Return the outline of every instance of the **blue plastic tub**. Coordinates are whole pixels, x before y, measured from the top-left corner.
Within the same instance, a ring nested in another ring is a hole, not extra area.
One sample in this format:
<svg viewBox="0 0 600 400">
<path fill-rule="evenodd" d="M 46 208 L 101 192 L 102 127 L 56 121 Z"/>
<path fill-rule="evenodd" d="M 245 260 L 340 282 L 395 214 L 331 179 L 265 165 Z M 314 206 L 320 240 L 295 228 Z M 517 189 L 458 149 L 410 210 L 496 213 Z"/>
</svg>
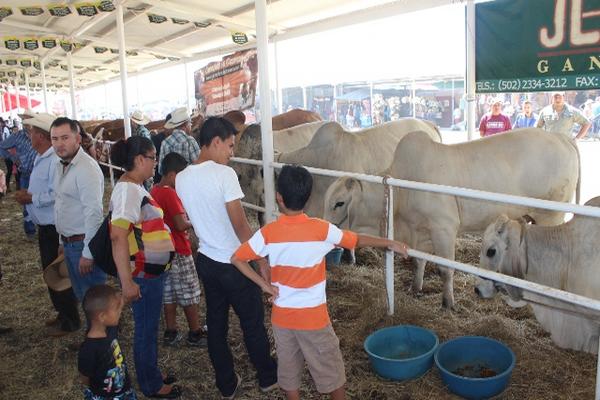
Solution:
<svg viewBox="0 0 600 400">
<path fill-rule="evenodd" d="M 435 361 L 443 381 L 451 392 L 470 400 L 488 399 L 499 394 L 505 390 L 510 380 L 516 361 L 515 355 L 509 347 L 496 340 L 478 336 L 465 336 L 450 340 L 439 346 L 435 354 Z"/>
<path fill-rule="evenodd" d="M 373 367 L 377 374 L 385 378 L 401 381 L 418 378 L 426 373 L 432 366 L 434 353 L 439 343 L 436 334 L 430 330 L 416 326 L 406 325 L 402 325 L 380 329 L 368 336 L 364 343 L 365 350 L 368 354 Z"/>
<path fill-rule="evenodd" d="M 331 265 L 336 266 L 340 264 L 344 249 L 336 247 L 332 250 L 326 255 L 326 265 L 331 266 Z"/>
</svg>

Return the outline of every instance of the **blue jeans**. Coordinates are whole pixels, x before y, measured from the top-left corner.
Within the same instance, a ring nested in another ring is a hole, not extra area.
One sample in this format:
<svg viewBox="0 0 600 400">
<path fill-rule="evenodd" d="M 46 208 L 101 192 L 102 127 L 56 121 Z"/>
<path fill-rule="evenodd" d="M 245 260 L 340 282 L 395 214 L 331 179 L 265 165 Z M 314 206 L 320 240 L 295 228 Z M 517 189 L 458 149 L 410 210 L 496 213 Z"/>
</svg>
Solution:
<svg viewBox="0 0 600 400">
<path fill-rule="evenodd" d="M 79 271 L 79 262 L 83 251 L 84 245 L 84 241 L 76 241 L 78 242 L 67 243 L 63 243 L 65 260 L 69 273 L 73 290 L 77 299 L 81 302 L 85 294 L 90 287 L 106 283 L 107 277 L 105 273 L 99 267 L 95 266 L 89 274 L 81 275 Z"/>
<path fill-rule="evenodd" d="M 163 379 L 158 364 L 158 334 L 160 317 L 162 305 L 165 273 L 162 275 L 156 278 L 134 278 L 134 282 L 139 285 L 141 297 L 140 299 L 132 303 L 133 316 L 134 320 L 134 360 L 138 384 L 142 392 L 147 396 L 157 393 L 163 385 Z"/>
<path fill-rule="evenodd" d="M 23 223 L 24 231 L 26 235 L 35 235 L 36 231 L 36 227 L 28 213 L 25 206 L 23 206 Z M 30 175 L 25 173 L 21 173 L 19 179 L 20 189 L 28 189 L 30 177 Z"/>
</svg>

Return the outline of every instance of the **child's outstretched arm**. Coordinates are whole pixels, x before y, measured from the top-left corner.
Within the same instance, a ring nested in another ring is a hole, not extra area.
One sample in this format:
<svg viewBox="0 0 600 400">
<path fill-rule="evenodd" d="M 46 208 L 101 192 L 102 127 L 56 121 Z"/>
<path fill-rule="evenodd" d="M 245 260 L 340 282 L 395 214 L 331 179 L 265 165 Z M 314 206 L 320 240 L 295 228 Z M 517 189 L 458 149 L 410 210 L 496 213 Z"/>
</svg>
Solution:
<svg viewBox="0 0 600 400">
<path fill-rule="evenodd" d="M 272 285 L 268 282 L 251 267 L 247 262 L 240 259 L 233 255 L 230 260 L 233 265 L 245 276 L 260 287 L 262 291 L 270 295 L 271 296 L 270 301 L 272 302 L 278 295 L 278 287 Z"/>
<path fill-rule="evenodd" d="M 369 235 L 361 234 L 357 234 L 358 239 L 356 247 L 358 248 L 365 247 L 370 247 L 385 248 L 393 251 L 400 254 L 405 258 L 409 257 L 408 256 L 408 245 L 402 242 Z"/>
</svg>

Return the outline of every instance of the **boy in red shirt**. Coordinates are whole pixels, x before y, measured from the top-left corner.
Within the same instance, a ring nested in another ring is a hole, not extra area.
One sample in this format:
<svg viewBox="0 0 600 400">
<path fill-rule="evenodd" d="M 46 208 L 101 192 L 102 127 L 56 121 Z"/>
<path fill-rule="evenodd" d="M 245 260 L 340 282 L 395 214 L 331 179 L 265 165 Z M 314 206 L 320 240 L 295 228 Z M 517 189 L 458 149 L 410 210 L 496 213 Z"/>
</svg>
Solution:
<svg viewBox="0 0 600 400">
<path fill-rule="evenodd" d="M 277 181 L 276 199 L 282 215 L 278 220 L 265 226 L 255 233 L 250 240 L 242 244 L 230 261 L 245 275 L 273 297 L 272 322 L 278 360 L 278 384 L 285 392 L 288 400 L 300 399 L 299 391 L 305 361 L 319 393 L 329 393 L 333 400 L 345 399 L 345 371 L 338 338 L 332 328 L 327 309 L 325 290 L 326 276 L 324 256 L 336 246 L 352 249 L 358 247 L 377 247 L 389 249 L 407 256 L 407 245 L 400 242 L 341 230 L 329 222 L 315 218 L 310 218 L 302 211 L 312 191 L 312 177 L 304 167 L 287 165 L 283 167 Z M 246 262 L 268 256 L 270 268 L 263 268 L 260 275 Z"/>
<path fill-rule="evenodd" d="M 175 256 L 165 281 L 164 292 L 164 311 L 166 327 L 163 340 L 163 345 L 175 345 L 182 337 L 177 328 L 176 317 L 177 304 L 182 305 L 189 327 L 187 341 L 190 346 L 206 346 L 207 340 L 206 332 L 200 327 L 199 317 L 200 287 L 187 230 L 192 227 L 181 202 L 175 190 L 175 179 L 177 174 L 188 166 L 186 161 L 179 153 L 169 153 L 163 160 L 161 173 L 162 177 L 161 181 L 152 188 L 151 195 L 163 210 L 165 223 L 170 227 L 175 247 Z"/>
</svg>

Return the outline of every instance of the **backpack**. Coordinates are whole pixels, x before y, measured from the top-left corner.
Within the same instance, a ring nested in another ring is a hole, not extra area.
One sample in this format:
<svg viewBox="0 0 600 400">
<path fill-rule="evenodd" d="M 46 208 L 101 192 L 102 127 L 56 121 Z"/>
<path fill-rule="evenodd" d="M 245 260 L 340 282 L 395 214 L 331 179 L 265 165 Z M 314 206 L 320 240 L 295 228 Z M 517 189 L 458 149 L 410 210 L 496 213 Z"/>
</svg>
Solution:
<svg viewBox="0 0 600 400">
<path fill-rule="evenodd" d="M 94 260 L 94 264 L 106 273 L 114 277 L 118 276 L 116 265 L 113 258 L 112 251 L 112 243 L 110 237 L 110 229 L 111 213 L 109 212 L 98 229 L 95 235 L 90 241 L 88 246 L 92 255 Z"/>
</svg>

